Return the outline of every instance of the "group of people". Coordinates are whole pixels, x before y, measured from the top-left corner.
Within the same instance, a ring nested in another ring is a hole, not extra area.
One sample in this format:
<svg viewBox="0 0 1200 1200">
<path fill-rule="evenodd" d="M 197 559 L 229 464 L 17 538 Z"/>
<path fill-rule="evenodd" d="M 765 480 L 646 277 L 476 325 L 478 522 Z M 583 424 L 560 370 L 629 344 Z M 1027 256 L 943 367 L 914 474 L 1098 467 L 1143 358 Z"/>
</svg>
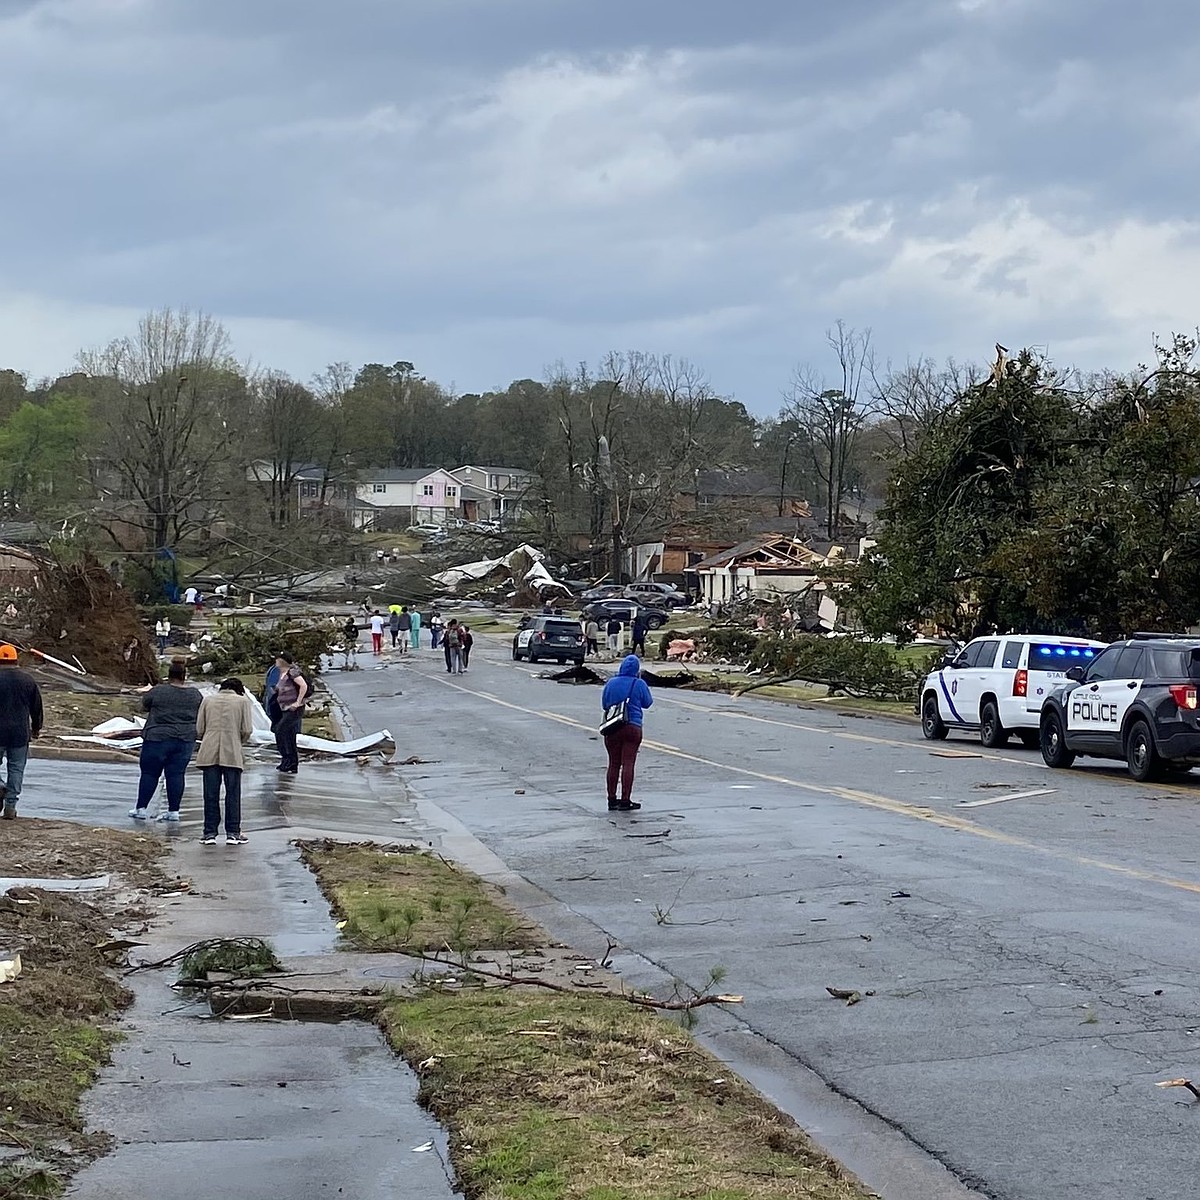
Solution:
<svg viewBox="0 0 1200 1200">
<path fill-rule="evenodd" d="M 403 655 L 420 648 L 420 633 L 424 625 L 429 625 L 431 650 L 443 649 L 447 673 L 462 673 L 468 669 L 473 640 L 469 626 L 453 618 L 445 622 L 436 608 L 426 617 L 404 605 L 391 605 L 386 616 L 378 609 L 371 610 L 368 620 L 373 656 L 383 655 L 385 636 L 390 632 L 391 648 Z M 356 618 L 347 619 L 342 631 L 348 659 L 353 654 L 359 635 L 359 628 Z"/>
<path fill-rule="evenodd" d="M 631 651 L 645 656 L 646 651 L 646 638 L 650 627 L 644 612 L 638 611 L 631 624 Z M 607 621 L 604 626 L 606 645 L 610 658 L 615 660 L 621 651 L 621 637 L 624 625 L 620 619 L 614 616 Z M 589 617 L 584 625 L 585 654 L 599 657 L 599 644 L 601 625 L 594 617 Z"/>
<path fill-rule="evenodd" d="M 129 814 L 134 820 L 147 820 L 151 801 L 161 781 L 166 785 L 167 807 L 157 818 L 169 822 L 179 822 L 187 768 L 193 760 L 202 773 L 204 820 L 202 845 L 215 845 L 222 822 L 221 796 L 224 792 L 224 826 L 227 845 L 244 845 L 248 840 L 241 830 L 241 781 L 245 765 L 244 746 L 253 732 L 253 712 L 242 681 L 234 676 L 224 680 L 215 693 L 205 696 L 188 681 L 185 661 L 177 658 L 168 667 L 167 680 L 144 690 L 141 703 L 146 716 L 139 759 L 140 775 L 136 802 Z M 267 711 L 280 755 L 279 773 L 296 774 L 298 769 L 297 739 L 310 686 L 289 653 L 281 652 L 267 678 Z"/>
</svg>

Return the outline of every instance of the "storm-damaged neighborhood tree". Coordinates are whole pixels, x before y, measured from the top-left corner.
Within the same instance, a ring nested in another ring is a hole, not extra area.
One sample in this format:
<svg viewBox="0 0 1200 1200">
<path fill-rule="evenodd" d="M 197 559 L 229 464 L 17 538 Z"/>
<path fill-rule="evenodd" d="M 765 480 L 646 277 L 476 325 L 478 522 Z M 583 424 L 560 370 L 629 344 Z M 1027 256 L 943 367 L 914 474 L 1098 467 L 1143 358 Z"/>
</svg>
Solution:
<svg viewBox="0 0 1200 1200">
<path fill-rule="evenodd" d="M 1009 360 L 1001 351 L 991 376 L 951 399 L 894 467 L 876 546 L 851 579 L 846 597 L 870 633 L 910 633 L 923 624 L 966 637 L 986 629 L 1085 632 L 1111 637 L 1134 629 L 1186 629 L 1200 617 L 1200 375 L 1193 369 L 1196 341 L 1178 337 L 1158 351 L 1158 367 L 1132 378 L 1071 379 L 1028 350 Z"/>
<path fill-rule="evenodd" d="M 247 401 L 247 382 L 233 357 L 224 327 L 208 315 L 163 310 L 143 317 L 135 333 L 100 350 L 82 353 L 80 361 L 94 389 L 97 477 L 102 492 L 94 518 L 120 544 L 120 526 L 139 530 L 148 549 L 179 545 L 209 529 L 225 506 L 230 468 L 229 432 Z"/>
</svg>

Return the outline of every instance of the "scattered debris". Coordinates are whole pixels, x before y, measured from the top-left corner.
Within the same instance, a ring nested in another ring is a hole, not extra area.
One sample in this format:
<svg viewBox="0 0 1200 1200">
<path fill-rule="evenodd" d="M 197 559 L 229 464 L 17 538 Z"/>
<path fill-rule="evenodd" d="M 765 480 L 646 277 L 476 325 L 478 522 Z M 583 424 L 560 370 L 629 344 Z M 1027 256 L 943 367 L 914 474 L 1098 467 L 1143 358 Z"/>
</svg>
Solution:
<svg viewBox="0 0 1200 1200">
<path fill-rule="evenodd" d="M 0 955 L 0 984 L 6 984 L 12 982 L 21 974 L 22 968 L 21 958 L 19 952 L 8 952 Z"/>
<path fill-rule="evenodd" d="M 606 682 L 605 678 L 585 665 L 578 664 L 564 670 L 540 673 L 538 678 L 546 679 L 561 683 L 596 685 L 601 685 Z"/>
<path fill-rule="evenodd" d="M 1190 1091 L 1194 1097 L 1200 1099 L 1200 1089 L 1190 1079 L 1184 1078 L 1179 1078 L 1171 1080 L 1156 1082 L 1157 1087 L 1164 1088 L 1183 1087 Z"/>
<path fill-rule="evenodd" d="M 696 682 L 696 676 L 687 671 L 674 672 L 665 674 L 644 669 L 641 676 L 650 686 L 658 688 L 667 688 L 690 687 Z"/>
<path fill-rule="evenodd" d="M 859 991 L 855 989 L 846 989 L 827 986 L 825 990 L 833 998 L 846 1001 L 847 1006 L 852 1006 L 860 1002 L 863 998 L 863 994 Z"/>
</svg>

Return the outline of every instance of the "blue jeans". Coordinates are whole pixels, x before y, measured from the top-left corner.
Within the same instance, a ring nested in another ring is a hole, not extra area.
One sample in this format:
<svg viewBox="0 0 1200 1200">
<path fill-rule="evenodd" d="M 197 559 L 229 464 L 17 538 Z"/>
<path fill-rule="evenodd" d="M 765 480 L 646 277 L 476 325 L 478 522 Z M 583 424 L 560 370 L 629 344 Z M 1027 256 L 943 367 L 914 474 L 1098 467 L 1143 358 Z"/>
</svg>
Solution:
<svg viewBox="0 0 1200 1200">
<path fill-rule="evenodd" d="M 30 746 L 26 743 L 20 745 L 0 746 L 0 759 L 7 761 L 7 772 L 4 801 L 8 805 L 15 806 L 20 795 Z"/>
<path fill-rule="evenodd" d="M 165 777 L 169 811 L 179 812 L 184 788 L 185 771 L 194 751 L 194 740 L 175 738 L 143 742 L 139 759 L 141 771 L 136 805 L 140 810 L 148 807 L 161 777 Z"/>
</svg>

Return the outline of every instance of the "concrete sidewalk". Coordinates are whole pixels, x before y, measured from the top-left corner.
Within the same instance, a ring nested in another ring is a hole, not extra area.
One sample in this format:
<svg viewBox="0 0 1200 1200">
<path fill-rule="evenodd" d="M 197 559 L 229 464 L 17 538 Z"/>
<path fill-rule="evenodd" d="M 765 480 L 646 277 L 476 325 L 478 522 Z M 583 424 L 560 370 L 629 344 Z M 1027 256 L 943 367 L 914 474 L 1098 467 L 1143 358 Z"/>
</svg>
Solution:
<svg viewBox="0 0 1200 1200">
<path fill-rule="evenodd" d="M 417 1078 L 388 1048 L 378 1030 L 365 1022 L 307 1023 L 273 1020 L 221 1021 L 169 988 L 177 973 L 169 970 L 134 974 L 135 1003 L 121 1027 L 128 1036 L 84 1104 L 89 1127 L 115 1135 L 116 1147 L 77 1177 L 68 1195 L 86 1200 L 152 1195 L 158 1200 L 247 1200 L 336 1196 L 422 1200 L 454 1196 L 444 1132 L 416 1102 Z M 403 790 L 388 770 L 341 763 L 305 765 L 294 779 L 258 766 L 247 771 L 244 828 L 251 840 L 245 847 L 201 847 L 197 781 L 189 779 L 182 824 L 136 826 L 125 817 L 137 779 L 136 766 L 37 762 L 22 801 L 22 813 L 142 830 L 173 841 L 171 869 L 194 881 L 195 892 L 169 899 L 136 957 L 152 962 L 206 936 L 264 935 L 287 958 L 328 953 L 338 940 L 327 905 L 288 841 L 297 835 L 420 839 L 422 828 Z"/>
</svg>

